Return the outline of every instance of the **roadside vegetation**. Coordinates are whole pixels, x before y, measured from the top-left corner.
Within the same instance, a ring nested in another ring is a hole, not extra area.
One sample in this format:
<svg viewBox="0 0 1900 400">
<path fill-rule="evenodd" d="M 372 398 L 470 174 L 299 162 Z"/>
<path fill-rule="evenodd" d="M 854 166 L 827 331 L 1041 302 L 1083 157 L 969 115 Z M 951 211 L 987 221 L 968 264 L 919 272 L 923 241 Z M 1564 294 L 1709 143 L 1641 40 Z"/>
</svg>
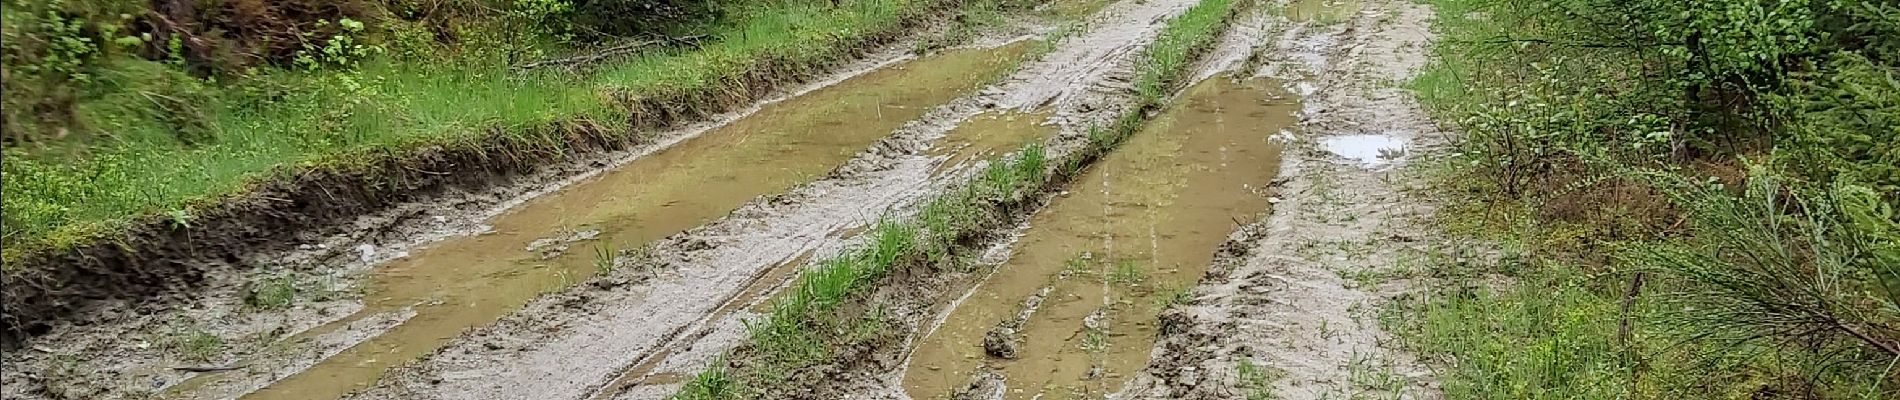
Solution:
<svg viewBox="0 0 1900 400">
<path fill-rule="evenodd" d="M 612 138 L 631 138 L 635 129 L 709 113 L 771 89 L 770 81 L 803 77 L 859 52 L 865 39 L 891 35 L 911 13 L 953 1 L 907 0 L 501 0 L 197 1 L 6 0 L 4 23 L 4 203 L 3 244 L 9 262 L 30 251 L 58 250 L 87 243 L 153 216 L 185 229 L 218 199 L 315 170 L 366 170 L 387 159 L 433 146 L 468 146 L 497 135 L 514 138 L 520 148 L 557 147 L 579 127 Z M 522 156 L 493 148 L 494 157 Z"/>
<path fill-rule="evenodd" d="M 1405 343 L 1437 366 L 1447 398 L 1578 399 L 1900 399 L 1900 199 L 1900 3 L 1870 0 L 1560 0 L 1428 0 L 1437 9 L 1435 63 L 1410 85 L 1446 128 L 1461 131 L 1457 152 L 1431 171 L 1447 205 L 1440 217 L 1450 236 L 1470 243 L 1420 257 L 1431 292 L 1390 309 L 1386 321 Z"/>
<path fill-rule="evenodd" d="M 1027 145 L 1009 157 L 990 160 L 988 166 L 958 188 L 923 203 L 914 216 L 886 218 L 865 236 L 866 242 L 808 270 L 773 302 L 769 316 L 748 326 L 749 339 L 689 381 L 671 398 L 683 400 L 775 398 L 824 395 L 814 392 L 810 383 L 835 379 L 826 365 L 865 362 L 848 359 L 880 344 L 896 345 L 897 323 L 871 298 L 880 288 L 901 293 L 908 282 L 890 282 L 940 271 L 963 270 L 991 232 L 1004 226 L 1050 191 L 1057 190 L 1140 128 L 1150 113 L 1165 105 L 1173 90 L 1181 87 L 1189 66 L 1214 43 L 1238 7 L 1233 0 L 1205 0 L 1168 22 L 1160 37 L 1139 56 L 1136 105 L 1109 127 L 1090 130 L 1088 146 L 1053 160 L 1040 140 Z M 892 271 L 911 271 L 895 278 Z"/>
</svg>

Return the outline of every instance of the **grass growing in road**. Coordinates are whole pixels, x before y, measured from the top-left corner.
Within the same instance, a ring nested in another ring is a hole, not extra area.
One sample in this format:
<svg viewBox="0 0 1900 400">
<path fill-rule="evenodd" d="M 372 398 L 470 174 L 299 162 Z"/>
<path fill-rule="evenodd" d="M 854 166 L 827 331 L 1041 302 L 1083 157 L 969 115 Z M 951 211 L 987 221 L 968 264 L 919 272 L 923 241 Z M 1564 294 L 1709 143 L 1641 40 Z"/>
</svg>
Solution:
<svg viewBox="0 0 1900 400">
<path fill-rule="evenodd" d="M 972 239 L 986 230 L 998 228 L 1006 213 L 1061 185 L 1137 130 L 1150 111 L 1161 106 L 1180 82 L 1187 66 L 1212 44 L 1235 9 L 1231 0 L 1206 0 L 1168 22 L 1158 41 L 1142 52 L 1138 81 L 1149 85 L 1139 95 L 1136 108 L 1109 127 L 1090 130 L 1091 144 L 1053 164 L 1040 141 L 1025 146 L 1012 157 L 994 160 L 967 183 L 920 206 L 918 214 L 908 219 L 885 219 L 869 234 L 870 242 L 848 251 L 807 272 L 776 301 L 768 318 L 749 326 L 750 340 L 731 355 L 746 359 L 736 371 L 730 362 L 720 362 L 686 384 L 672 399 L 690 400 L 773 397 L 775 385 L 786 385 L 792 374 L 826 361 L 837 347 L 848 344 L 832 340 L 833 334 L 861 324 L 837 309 L 895 269 L 908 265 L 938 267 L 958 253 L 971 251 Z"/>
<path fill-rule="evenodd" d="M 1026 201 L 1041 183 L 1046 181 L 1044 170 L 1025 167 L 1044 164 L 1040 143 L 1031 145 L 1012 159 L 991 161 L 989 167 L 964 187 L 925 203 L 920 214 L 909 220 L 884 219 L 868 234 L 869 242 L 828 260 L 801 275 L 797 282 L 774 301 L 770 312 L 764 320 L 747 326 L 757 363 L 745 371 L 754 374 L 735 379 L 722 363 L 693 380 L 672 398 L 685 400 L 770 397 L 764 389 L 786 378 L 782 374 L 821 362 L 832 354 L 833 342 L 827 333 L 845 329 L 864 331 L 866 324 L 881 322 L 881 317 L 855 323 L 837 317 L 834 311 L 842 304 L 905 263 L 932 265 L 931 260 L 954 253 L 962 238 L 984 228 L 983 220 L 996 218 L 994 209 L 982 205 L 1007 204 Z"/>
</svg>

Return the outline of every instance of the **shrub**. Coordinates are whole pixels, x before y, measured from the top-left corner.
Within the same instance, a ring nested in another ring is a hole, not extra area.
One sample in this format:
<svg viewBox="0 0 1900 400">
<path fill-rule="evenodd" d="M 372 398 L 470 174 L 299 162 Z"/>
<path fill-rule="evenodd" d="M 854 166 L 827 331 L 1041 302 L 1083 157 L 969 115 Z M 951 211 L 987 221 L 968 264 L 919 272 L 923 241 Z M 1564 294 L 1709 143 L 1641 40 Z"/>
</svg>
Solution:
<svg viewBox="0 0 1900 400">
<path fill-rule="evenodd" d="M 1716 341 L 1724 348 L 1800 348 L 1825 357 L 1864 362 L 1866 367 L 1879 368 L 1900 355 L 1900 231 L 1884 221 L 1893 217 L 1892 210 L 1866 187 L 1843 182 L 1819 190 L 1785 187 L 1783 178 L 1762 167 L 1752 172 L 1745 192 L 1739 197 L 1718 186 L 1699 185 L 1664 174 L 1657 177 L 1671 183 L 1667 192 L 1692 216 L 1695 236 L 1684 242 L 1640 246 L 1636 261 L 1687 281 L 1681 291 L 1665 298 L 1683 312 L 1674 314 L 1689 337 Z"/>
</svg>

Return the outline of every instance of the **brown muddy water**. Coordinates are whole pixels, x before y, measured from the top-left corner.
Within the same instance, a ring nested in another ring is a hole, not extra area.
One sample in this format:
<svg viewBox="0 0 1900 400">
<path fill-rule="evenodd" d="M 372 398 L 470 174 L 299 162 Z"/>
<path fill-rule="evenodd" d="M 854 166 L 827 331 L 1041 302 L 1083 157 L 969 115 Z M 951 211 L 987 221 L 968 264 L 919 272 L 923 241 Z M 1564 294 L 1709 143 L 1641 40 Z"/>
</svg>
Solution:
<svg viewBox="0 0 1900 400">
<path fill-rule="evenodd" d="M 1031 141 L 1051 137 L 1058 131 L 1055 126 L 1045 124 L 1052 113 L 1045 111 L 1026 113 L 1011 111 L 983 113 L 966 120 L 951 130 L 931 150 L 931 155 L 947 157 L 932 173 L 939 173 L 970 163 L 974 160 L 985 159 L 1022 147 Z"/>
<path fill-rule="evenodd" d="M 949 311 L 945 321 L 916 345 L 904 380 L 905 390 L 914 399 L 942 399 L 967 386 L 977 370 L 991 369 L 1005 378 L 1008 399 L 1059 398 L 1099 398 L 1116 389 L 1145 364 L 1157 333 L 1157 314 L 1176 295 L 1196 283 L 1235 224 L 1249 221 L 1271 207 L 1264 189 L 1277 175 L 1282 147 L 1268 138 L 1293 125 L 1300 105 L 1273 80 L 1241 81 L 1218 77 L 1195 84 L 1182 99 L 1071 185 L 1071 189 L 1031 218 L 1028 231 L 1015 243 L 1011 257 Z M 1013 357 L 999 357 L 986 350 L 985 338 L 1003 324 L 1015 331 L 998 336 L 1015 344 Z"/>
<path fill-rule="evenodd" d="M 417 315 L 395 328 L 243 398 L 250 399 L 332 399 L 374 383 L 390 367 L 428 353 L 465 330 L 493 322 L 541 294 L 563 289 L 597 274 L 597 258 L 624 249 L 633 249 L 724 216 L 755 197 L 779 192 L 820 177 L 881 138 L 934 107 L 970 93 L 1007 73 L 1031 49 L 1028 41 L 1000 48 L 953 51 L 865 73 L 834 85 L 766 106 L 750 115 L 551 194 L 528 201 L 490 220 L 490 232 L 445 240 L 378 267 L 367 280 L 363 311 L 283 342 L 292 344 L 371 316 L 413 307 Z M 196 393 L 199 397 L 226 398 L 238 393 Z M 180 386 L 189 389 L 202 381 Z"/>
</svg>

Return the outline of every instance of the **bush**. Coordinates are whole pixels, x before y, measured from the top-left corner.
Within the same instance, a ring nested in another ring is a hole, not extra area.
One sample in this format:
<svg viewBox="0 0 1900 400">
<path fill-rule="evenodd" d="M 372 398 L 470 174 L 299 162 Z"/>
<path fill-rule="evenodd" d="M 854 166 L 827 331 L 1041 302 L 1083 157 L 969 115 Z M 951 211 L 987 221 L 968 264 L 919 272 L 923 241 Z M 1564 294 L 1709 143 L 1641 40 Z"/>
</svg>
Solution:
<svg viewBox="0 0 1900 400">
<path fill-rule="evenodd" d="M 1742 196 L 1731 195 L 1725 188 L 1694 184 L 1665 174 L 1656 177 L 1670 183 L 1667 191 L 1692 217 L 1695 235 L 1685 242 L 1642 246 L 1635 261 L 1687 281 L 1683 291 L 1666 298 L 1684 312 L 1675 314 L 1688 337 L 1717 341 L 1724 348 L 1799 348 L 1826 357 L 1862 363 L 1862 367 L 1878 369 L 1900 356 L 1900 231 L 1884 221 L 1893 217 L 1892 210 L 1866 187 L 1843 182 L 1819 190 L 1785 187 L 1783 178 L 1764 168 L 1755 169 Z"/>
<path fill-rule="evenodd" d="M 574 0 L 573 22 L 581 37 L 589 40 L 668 33 L 718 17 L 725 0 Z"/>
<path fill-rule="evenodd" d="M 1670 350 L 1633 355 L 1628 386 L 1608 393 L 1640 393 L 1691 380 L 1643 375 L 1648 371 L 1689 371 L 1701 365 L 1740 365 L 1738 372 L 1695 382 L 1696 392 L 1760 398 L 1891 398 L 1898 376 L 1887 371 L 1900 354 L 1900 213 L 1900 50 L 1900 4 L 1883 0 L 1436 0 L 1443 40 L 1436 50 L 1441 60 L 1413 85 L 1434 113 L 1464 129 L 1454 175 L 1482 178 L 1469 188 L 1512 210 L 1529 210 L 1528 223 L 1505 234 L 1538 243 L 1565 243 L 1569 248 L 1541 248 L 1535 267 L 1583 269 L 1574 280 L 1593 287 L 1579 304 L 1622 304 L 1636 331 L 1669 332 Z M 1509 371 L 1510 360 L 1485 360 L 1455 345 L 1443 345 L 1472 371 Z M 1595 276 L 1599 271 L 1645 271 L 1658 275 L 1648 290 L 1618 289 L 1630 276 Z M 1554 225 L 1586 227 L 1584 240 L 1542 240 Z M 1545 382 L 1517 388 L 1546 393 L 1595 390 L 1567 382 Z M 1581 204 L 1590 211 L 1570 214 L 1539 212 Z M 1632 305 L 1657 300 L 1667 305 L 1635 314 Z M 1503 297 L 1471 300 L 1481 306 L 1516 301 Z M 1643 351 L 1640 336 L 1628 348 L 1597 351 Z M 1605 249 L 1633 249 L 1633 253 L 1604 257 Z M 1521 333 L 1505 332 L 1497 340 L 1520 340 Z M 1608 343 L 1599 331 L 1583 340 Z"/>
</svg>

